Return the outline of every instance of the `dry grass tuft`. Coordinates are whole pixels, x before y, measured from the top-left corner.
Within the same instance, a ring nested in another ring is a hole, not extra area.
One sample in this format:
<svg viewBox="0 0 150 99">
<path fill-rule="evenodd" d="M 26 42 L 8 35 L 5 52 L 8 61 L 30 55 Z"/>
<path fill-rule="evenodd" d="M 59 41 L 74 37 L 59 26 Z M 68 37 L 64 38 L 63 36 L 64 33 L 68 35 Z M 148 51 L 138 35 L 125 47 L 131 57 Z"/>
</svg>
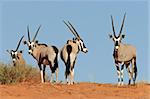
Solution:
<svg viewBox="0 0 150 99">
<path fill-rule="evenodd" d="M 33 67 L 29 65 L 21 66 L 15 66 L 15 67 L 11 65 L 0 63 L 0 84 L 10 84 L 24 82 L 34 82 L 36 83 L 40 81 L 40 78 L 38 69 Z"/>
</svg>

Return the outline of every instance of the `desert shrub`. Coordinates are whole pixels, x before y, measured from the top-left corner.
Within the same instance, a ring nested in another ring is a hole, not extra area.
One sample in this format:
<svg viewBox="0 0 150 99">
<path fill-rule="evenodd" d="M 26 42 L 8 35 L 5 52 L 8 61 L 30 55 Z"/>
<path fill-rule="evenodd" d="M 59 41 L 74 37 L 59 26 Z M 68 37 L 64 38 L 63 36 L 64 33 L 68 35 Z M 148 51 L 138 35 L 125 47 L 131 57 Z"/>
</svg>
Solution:
<svg viewBox="0 0 150 99">
<path fill-rule="evenodd" d="M 0 84 L 9 84 L 13 83 L 26 82 L 39 82 L 40 80 L 39 72 L 38 69 L 29 65 L 21 66 L 14 66 L 6 64 L 4 64 L 0 63 Z"/>
</svg>

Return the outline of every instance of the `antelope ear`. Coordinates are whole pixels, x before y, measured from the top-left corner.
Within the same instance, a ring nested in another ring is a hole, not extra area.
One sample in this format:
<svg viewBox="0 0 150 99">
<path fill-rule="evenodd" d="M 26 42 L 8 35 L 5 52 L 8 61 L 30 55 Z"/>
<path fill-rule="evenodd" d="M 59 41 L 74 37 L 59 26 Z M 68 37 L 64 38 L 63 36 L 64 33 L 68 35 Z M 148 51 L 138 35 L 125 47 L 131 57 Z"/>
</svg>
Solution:
<svg viewBox="0 0 150 99">
<path fill-rule="evenodd" d="M 38 40 L 36 40 L 35 43 L 38 43 Z"/>
<path fill-rule="evenodd" d="M 113 37 L 112 34 L 109 34 L 109 38 L 112 38 Z"/>
<path fill-rule="evenodd" d="M 122 34 L 122 38 L 125 38 L 125 34 Z"/>
<path fill-rule="evenodd" d="M 8 50 L 5 51 L 8 52 L 10 55 L 10 51 Z"/>
<path fill-rule="evenodd" d="M 69 44 L 70 40 L 67 40 L 67 44 Z"/>
<path fill-rule="evenodd" d="M 67 40 L 67 44 L 69 44 L 69 43 L 74 41 L 70 40 Z"/>
<path fill-rule="evenodd" d="M 27 45 L 27 41 L 23 41 L 24 46 L 26 43 Z"/>
</svg>

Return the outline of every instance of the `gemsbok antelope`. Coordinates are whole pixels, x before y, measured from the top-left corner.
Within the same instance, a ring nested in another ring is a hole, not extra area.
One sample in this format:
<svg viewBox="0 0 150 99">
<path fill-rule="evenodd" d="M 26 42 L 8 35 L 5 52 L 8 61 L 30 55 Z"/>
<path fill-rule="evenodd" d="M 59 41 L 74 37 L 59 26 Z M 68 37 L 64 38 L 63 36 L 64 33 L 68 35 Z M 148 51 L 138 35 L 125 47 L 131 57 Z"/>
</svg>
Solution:
<svg viewBox="0 0 150 99">
<path fill-rule="evenodd" d="M 80 51 L 85 52 L 83 53 L 87 53 L 88 52 L 87 48 L 86 48 L 84 43 L 83 41 L 75 29 L 69 21 L 68 20 L 69 25 L 64 21 L 63 21 L 67 27 L 68 27 L 75 37 L 76 38 L 72 40 L 68 40 L 67 42 L 62 49 L 60 55 L 61 55 L 61 59 L 62 59 L 66 66 L 65 77 L 68 84 L 74 84 L 74 67 L 77 56 L 77 55 L 79 52 Z M 68 77 L 70 76 L 70 81 L 68 81 Z"/>
<path fill-rule="evenodd" d="M 113 57 L 115 61 L 115 65 L 117 69 L 118 81 L 118 85 L 123 85 L 123 77 L 124 73 L 123 72 L 124 66 L 125 64 L 128 72 L 129 77 L 129 81 L 128 84 L 130 85 L 132 78 L 133 80 L 134 85 L 136 80 L 137 74 L 136 58 L 136 48 L 133 46 L 128 44 L 124 44 L 121 42 L 122 40 L 125 36 L 126 35 L 122 34 L 122 30 L 123 28 L 126 15 L 126 14 L 125 12 L 121 27 L 120 31 L 118 36 L 116 36 L 114 25 L 113 18 L 111 15 L 111 20 L 113 32 L 113 35 L 109 34 L 109 37 L 113 40 L 114 44 L 114 46 Z M 132 72 L 130 69 L 130 62 L 132 65 Z M 121 69 L 120 71 L 119 65 L 121 65 Z"/>
<path fill-rule="evenodd" d="M 14 50 L 6 50 L 10 55 L 12 59 L 13 65 L 13 66 L 17 66 L 18 64 L 18 66 L 25 65 L 25 61 L 23 57 L 22 58 L 22 53 L 23 51 L 22 50 L 18 51 L 20 44 L 24 36 L 23 35 L 21 39 L 20 39 L 16 49 Z"/>
<path fill-rule="evenodd" d="M 57 59 L 59 50 L 58 52 L 58 49 L 54 46 L 49 46 L 45 44 L 38 43 L 37 39 L 36 41 L 35 39 L 38 33 L 41 26 L 42 25 L 40 25 L 32 41 L 30 39 L 29 25 L 27 28 L 28 36 L 28 41 L 24 41 L 24 44 L 27 44 L 28 48 L 28 53 L 33 56 L 34 59 L 36 59 L 40 70 L 41 76 L 41 82 L 44 83 L 45 81 L 45 73 L 46 65 L 49 65 L 51 70 L 51 78 L 50 82 L 52 83 L 54 79 L 54 73 L 56 73 L 56 82 L 58 82 L 58 61 Z M 42 65 L 43 63 L 43 67 L 42 69 Z"/>
</svg>

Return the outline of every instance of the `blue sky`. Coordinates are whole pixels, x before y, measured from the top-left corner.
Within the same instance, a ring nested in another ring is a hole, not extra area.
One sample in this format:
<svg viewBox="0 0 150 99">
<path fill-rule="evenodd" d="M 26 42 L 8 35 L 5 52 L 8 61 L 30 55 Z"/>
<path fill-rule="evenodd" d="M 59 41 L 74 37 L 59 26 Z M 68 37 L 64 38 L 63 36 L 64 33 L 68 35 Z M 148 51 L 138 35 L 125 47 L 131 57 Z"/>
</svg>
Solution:
<svg viewBox="0 0 150 99">
<path fill-rule="evenodd" d="M 117 77 L 116 68 L 114 65 L 114 61 L 112 56 L 113 48 L 113 42 L 108 36 L 109 33 L 112 33 L 112 29 L 111 24 L 110 15 L 113 15 L 116 31 L 117 33 L 120 29 L 120 27 L 124 13 L 126 12 L 126 18 L 124 26 L 123 31 L 126 35 L 125 40 L 124 38 L 123 43 L 133 44 L 137 49 L 138 81 L 150 81 L 150 76 L 148 76 L 149 69 L 148 57 L 150 54 L 148 53 L 149 31 L 149 15 L 148 11 L 149 7 L 149 3 L 146 1 L 108 1 L 66 1 L 27 1 L 6 1 L 0 1 L 0 31 L 1 37 L 0 48 L 0 61 L 7 63 L 11 62 L 10 56 L 6 53 L 6 49 L 15 49 L 17 45 L 16 44 L 23 34 L 27 40 L 27 25 L 29 25 L 32 37 L 34 36 L 35 32 L 41 23 L 42 27 L 37 37 L 40 42 L 45 43 L 49 45 L 54 45 L 61 49 L 68 39 L 72 39 L 74 37 L 67 28 L 61 20 L 68 20 L 73 23 L 76 29 L 84 41 L 85 44 L 89 51 L 87 54 L 80 52 L 78 56 L 77 61 L 75 65 L 75 81 L 86 81 L 104 83 L 117 83 Z M 36 61 L 27 52 L 27 46 L 21 44 L 20 49 L 24 49 L 23 56 L 27 63 L 32 65 L 38 68 Z M 64 80 L 64 76 L 65 66 L 60 58 L 59 60 L 59 80 Z M 125 68 L 124 70 L 125 74 L 124 78 L 126 83 L 127 83 L 128 76 Z M 47 72 L 50 72 L 49 67 L 47 67 Z"/>
</svg>

